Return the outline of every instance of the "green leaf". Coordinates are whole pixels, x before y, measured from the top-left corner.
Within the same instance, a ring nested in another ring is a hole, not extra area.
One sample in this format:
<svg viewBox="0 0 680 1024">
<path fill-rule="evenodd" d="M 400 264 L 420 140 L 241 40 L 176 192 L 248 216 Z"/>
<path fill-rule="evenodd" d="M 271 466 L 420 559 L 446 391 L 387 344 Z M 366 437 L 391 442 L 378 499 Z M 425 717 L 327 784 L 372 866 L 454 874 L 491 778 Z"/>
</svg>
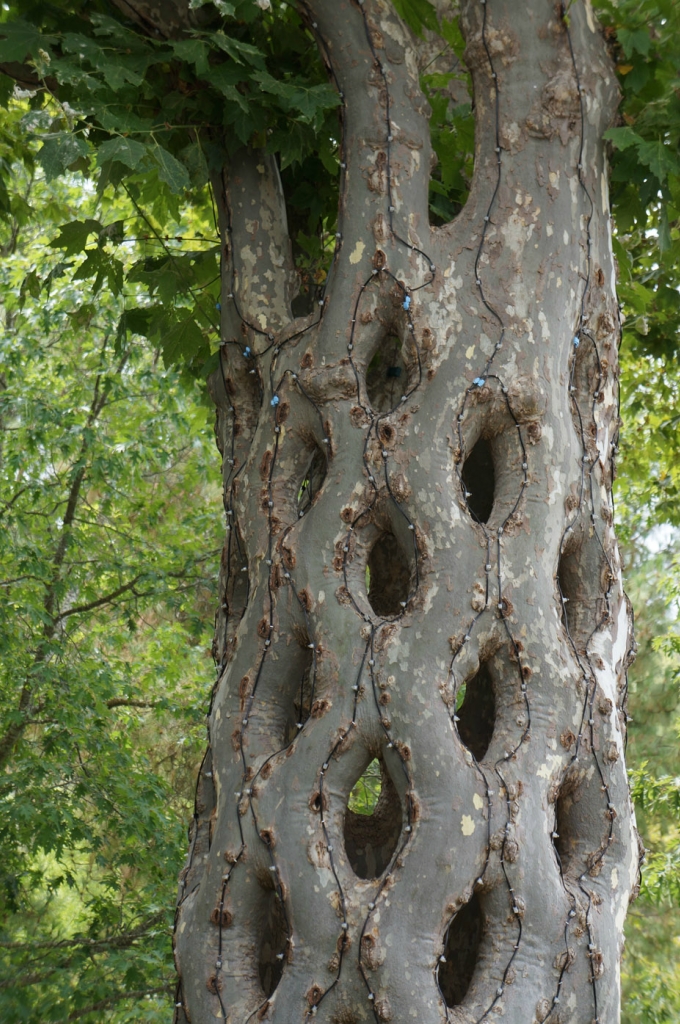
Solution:
<svg viewBox="0 0 680 1024">
<path fill-rule="evenodd" d="M 227 36 L 221 29 L 211 35 L 211 41 L 215 43 L 235 61 L 238 63 L 242 63 L 241 57 L 254 66 L 264 68 L 264 57 L 261 51 L 255 46 Z"/>
<path fill-rule="evenodd" d="M 149 327 L 155 307 L 145 307 L 141 308 L 133 308 L 125 310 L 119 319 L 116 334 L 116 346 L 119 353 L 123 351 L 128 334 L 137 334 L 146 337 L 149 332 Z"/>
<path fill-rule="evenodd" d="M 116 160 L 134 171 L 148 151 L 146 146 L 129 138 L 117 137 L 101 144 L 96 152 L 99 165 Z"/>
<path fill-rule="evenodd" d="M 654 293 L 643 285 L 634 280 L 625 290 L 627 300 L 634 311 L 641 313 L 646 311 L 652 303 L 654 299 Z"/>
<path fill-rule="evenodd" d="M 198 39 L 190 39 L 172 42 L 172 47 L 175 53 L 181 60 L 194 65 L 198 75 L 202 75 L 209 70 L 209 64 L 208 57 L 210 49 L 207 43 Z"/>
<path fill-rule="evenodd" d="M 33 25 L 21 20 L 0 24 L 0 62 L 23 62 L 29 55 L 35 58 L 41 48 L 46 51 L 50 45 L 55 43 L 55 36 L 43 36 Z"/>
<path fill-rule="evenodd" d="M 623 151 L 627 149 L 631 146 L 636 146 L 644 140 L 629 126 L 622 127 L 610 128 L 603 133 L 603 138 L 612 141 L 616 148 Z"/>
<path fill-rule="evenodd" d="M 662 139 L 649 142 L 645 141 L 638 143 L 637 150 L 641 163 L 649 167 L 653 174 L 658 178 L 659 182 L 664 183 L 669 173 L 677 173 L 680 169 L 680 162 L 678 158 L 677 151 L 672 149 L 670 145 L 665 144 Z"/>
<path fill-rule="evenodd" d="M 183 319 L 164 329 L 161 334 L 161 340 L 164 362 L 166 366 L 181 362 L 192 362 L 197 355 L 203 353 L 206 359 L 208 355 L 206 343 L 201 330 L 193 316 L 190 315 Z"/>
<path fill-rule="evenodd" d="M 30 294 L 34 298 L 38 298 L 40 294 L 42 284 L 35 270 L 31 270 L 23 280 L 20 291 L 20 298 L 22 302 L 26 294 Z"/>
<path fill-rule="evenodd" d="M 128 84 L 139 86 L 144 82 L 144 75 L 132 67 L 126 66 L 123 60 L 115 62 L 107 62 L 103 63 L 99 66 L 104 76 L 106 82 L 113 91 L 118 91 Z"/>
<path fill-rule="evenodd" d="M 429 0 L 393 0 L 393 5 L 400 16 L 418 36 L 422 36 L 422 29 L 426 28 L 436 32 L 440 30 L 436 10 Z"/>
<path fill-rule="evenodd" d="M 338 105 L 340 101 L 336 90 L 328 83 L 306 87 L 277 79 L 263 71 L 258 71 L 251 76 L 260 86 L 262 90 L 279 97 L 282 101 L 284 109 L 300 111 L 306 120 L 311 120 L 318 111 L 332 108 Z"/>
<path fill-rule="evenodd" d="M 92 234 L 99 236 L 102 231 L 102 224 L 96 220 L 89 219 L 82 221 L 73 221 L 61 226 L 59 235 L 49 243 L 52 248 L 64 248 L 66 257 L 85 250 L 88 238 Z"/>
<path fill-rule="evenodd" d="M 337 107 L 341 102 L 336 90 L 328 83 L 323 83 L 319 85 L 308 87 L 298 86 L 291 90 L 289 101 L 292 107 L 300 111 L 304 118 L 311 121 L 319 112 L 328 110 Z"/>
<path fill-rule="evenodd" d="M 629 253 L 615 235 L 612 240 L 613 250 L 618 266 L 620 280 L 627 283 L 631 278 L 632 264 Z"/>
<path fill-rule="evenodd" d="M 136 112 L 121 105 L 111 104 L 98 110 L 98 118 L 101 125 L 104 129 L 112 133 L 148 133 L 153 127 L 154 123 L 151 119 L 140 117 Z"/>
<path fill-rule="evenodd" d="M 196 187 L 200 187 L 206 184 L 209 180 L 209 170 L 204 151 L 199 141 L 187 145 L 180 153 L 182 164 L 186 167 L 189 174 L 192 186 Z"/>
<path fill-rule="evenodd" d="M 443 38 L 448 42 L 456 56 L 462 61 L 465 49 L 465 41 L 460 28 L 459 22 L 457 18 L 442 20 L 439 30 Z"/>
<path fill-rule="evenodd" d="M 95 280 L 92 293 L 97 294 L 106 280 L 114 295 L 118 295 L 122 291 L 124 278 L 124 268 L 121 262 L 98 248 L 86 250 L 86 258 L 74 274 L 74 280 L 84 280 L 94 276 Z"/>
<path fill-rule="evenodd" d="M 129 51 L 140 48 L 141 36 L 115 19 L 96 11 L 89 11 L 89 19 L 95 27 L 94 32 L 95 36 L 104 37 L 123 46 Z"/>
<path fill-rule="evenodd" d="M 220 91 L 229 101 L 238 105 L 243 112 L 247 113 L 249 109 L 247 99 L 236 87 L 237 83 L 243 80 L 245 73 L 242 66 L 226 63 L 210 68 L 210 83 Z"/>
<path fill-rule="evenodd" d="M 45 139 L 42 147 L 37 154 L 37 158 L 43 169 L 48 182 L 63 174 L 66 169 L 78 159 L 89 154 L 89 146 L 81 136 L 66 132 L 54 135 Z"/>
<path fill-rule="evenodd" d="M 125 221 L 121 219 L 113 222 L 102 228 L 99 235 L 99 243 L 109 242 L 117 244 L 123 241 L 125 236 Z"/>
<path fill-rule="evenodd" d="M 62 35 L 61 40 L 61 47 L 64 52 L 75 54 L 81 60 L 86 60 L 96 67 L 106 59 L 102 48 L 90 38 L 80 33 L 73 33 L 67 32 Z"/>
<path fill-rule="evenodd" d="M 152 149 L 152 153 L 159 166 L 159 178 L 167 184 L 173 193 L 180 193 L 189 188 L 191 184 L 188 171 L 185 166 L 166 150 L 158 145 Z"/>
<path fill-rule="evenodd" d="M 97 307 L 91 303 L 84 303 L 67 314 L 74 327 L 81 329 L 89 327 L 97 312 Z"/>
<path fill-rule="evenodd" d="M 9 196 L 4 179 L 0 176 L 0 210 L 6 214 L 9 214 L 11 210 L 11 205 Z"/>
<path fill-rule="evenodd" d="M 631 57 L 635 51 L 644 56 L 648 56 L 651 46 L 652 40 L 648 29 L 644 28 L 631 30 L 622 27 L 617 30 L 617 38 L 623 49 L 627 57 Z"/>
</svg>

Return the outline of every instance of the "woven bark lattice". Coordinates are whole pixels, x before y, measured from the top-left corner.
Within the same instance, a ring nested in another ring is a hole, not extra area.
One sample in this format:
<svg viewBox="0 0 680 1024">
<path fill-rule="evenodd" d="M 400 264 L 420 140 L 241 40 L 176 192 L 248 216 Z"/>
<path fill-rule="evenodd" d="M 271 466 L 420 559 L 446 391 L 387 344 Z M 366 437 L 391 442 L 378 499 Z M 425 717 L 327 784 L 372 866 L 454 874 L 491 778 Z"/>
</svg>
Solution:
<svg viewBox="0 0 680 1024">
<path fill-rule="evenodd" d="M 225 248 L 221 374 L 212 384 L 224 463 L 227 522 L 216 644 L 219 665 L 186 868 L 180 882 L 174 945 L 180 974 L 175 1020 L 365 1021 L 479 1021 L 498 1012 L 511 1022 L 618 1020 L 618 970 L 623 919 L 635 881 L 637 850 L 624 766 L 625 674 L 631 655 L 629 617 L 613 530 L 611 491 L 617 431 L 617 314 L 601 134 L 615 110 L 616 84 L 589 8 L 532 1 L 519 35 L 509 0 L 463 3 L 461 17 L 474 84 L 477 133 L 475 179 L 469 202 L 454 223 L 438 230 L 428 225 L 427 194 L 430 161 L 427 110 L 418 85 L 417 48 L 388 4 L 319 1 L 303 9 L 343 101 L 341 211 L 333 265 L 318 313 L 296 321 L 289 315 L 293 283 L 283 201 L 273 160 L 244 153 L 215 184 Z M 347 808 L 348 793 L 372 759 L 380 762 L 384 788 L 373 816 L 359 823 Z"/>
</svg>

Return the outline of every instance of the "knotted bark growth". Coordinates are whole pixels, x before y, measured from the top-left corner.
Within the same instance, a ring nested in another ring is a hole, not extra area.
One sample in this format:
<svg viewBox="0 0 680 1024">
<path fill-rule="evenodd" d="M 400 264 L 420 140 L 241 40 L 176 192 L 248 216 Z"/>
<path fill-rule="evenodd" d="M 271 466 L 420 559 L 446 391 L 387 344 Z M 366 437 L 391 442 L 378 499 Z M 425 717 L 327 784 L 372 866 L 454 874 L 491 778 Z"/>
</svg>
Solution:
<svg viewBox="0 0 680 1024">
<path fill-rule="evenodd" d="M 293 275 L 281 187 L 273 159 L 246 153 L 216 181 L 224 246 L 221 374 L 212 383 L 224 469 L 227 528 L 216 639 L 219 672 L 209 718 L 209 747 L 199 781 L 189 855 L 180 883 L 175 939 L 179 975 L 176 1021 L 362 1021 L 476 1022 L 499 1015 L 514 1024 L 618 1021 L 621 929 L 636 877 L 638 854 L 624 765 L 626 670 L 633 642 L 613 528 L 611 490 L 617 434 L 617 313 L 602 133 L 616 110 L 617 85 L 589 5 L 533 0 L 519 9 L 509 0 L 465 0 L 460 11 L 474 87 L 477 141 L 474 186 L 463 212 L 443 229 L 429 226 L 427 201 L 430 155 L 426 104 L 419 88 L 418 46 L 385 0 L 314 0 L 302 8 L 342 98 L 341 220 L 331 272 L 320 308 L 306 319 L 291 318 Z M 385 780 L 375 814 L 357 823 L 346 805 L 353 785 L 375 758 Z"/>
</svg>

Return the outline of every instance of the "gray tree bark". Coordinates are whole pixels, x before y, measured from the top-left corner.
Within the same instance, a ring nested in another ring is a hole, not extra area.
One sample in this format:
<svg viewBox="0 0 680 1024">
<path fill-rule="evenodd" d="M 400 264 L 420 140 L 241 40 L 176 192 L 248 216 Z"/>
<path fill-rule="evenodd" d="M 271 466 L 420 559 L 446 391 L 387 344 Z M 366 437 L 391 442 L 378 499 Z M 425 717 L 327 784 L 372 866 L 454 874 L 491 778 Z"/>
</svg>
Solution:
<svg viewBox="0 0 680 1024">
<path fill-rule="evenodd" d="M 180 976 L 175 1021 L 394 1022 L 610 1023 L 619 1020 L 619 966 L 625 913 L 636 883 L 638 848 L 624 765 L 626 673 L 633 641 L 613 526 L 611 490 L 618 429 L 617 346 L 619 330 L 603 136 L 618 103 L 615 77 L 589 3 L 562 8 L 550 0 L 462 0 L 461 17 L 473 79 L 477 135 L 474 183 L 468 203 L 453 223 L 436 229 L 428 221 L 429 134 L 418 69 L 433 44 L 414 39 L 385 0 L 310 0 L 303 10 L 342 98 L 341 221 L 331 273 L 320 308 L 303 320 L 291 316 L 294 277 L 281 187 L 274 159 L 246 153 L 215 181 L 224 247 L 221 374 L 213 381 L 227 518 L 216 648 L 220 667 L 209 718 L 209 747 L 199 781 L 188 859 L 180 883 L 174 947 Z M 384 783 L 373 815 L 356 815 L 346 805 L 354 783 L 377 758 Z"/>
</svg>

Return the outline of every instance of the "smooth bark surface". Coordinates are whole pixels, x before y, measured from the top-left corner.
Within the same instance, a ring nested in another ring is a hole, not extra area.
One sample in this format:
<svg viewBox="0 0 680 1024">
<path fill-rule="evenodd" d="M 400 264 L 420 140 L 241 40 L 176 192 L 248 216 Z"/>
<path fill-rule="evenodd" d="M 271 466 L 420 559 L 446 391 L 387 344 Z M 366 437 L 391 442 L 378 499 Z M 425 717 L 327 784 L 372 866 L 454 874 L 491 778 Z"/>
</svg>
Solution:
<svg viewBox="0 0 680 1024">
<path fill-rule="evenodd" d="M 624 916 L 636 882 L 638 851 L 624 765 L 626 670 L 631 654 L 630 624 L 613 527 L 611 488 L 618 427 L 617 346 L 619 331 L 602 133 L 616 113 L 616 80 L 589 5 L 573 4 L 567 16 L 550 0 L 463 2 L 461 14 L 474 90 L 477 140 L 474 184 L 468 203 L 452 225 L 433 229 L 428 222 L 429 128 L 419 81 L 419 44 L 383 0 L 316 0 L 303 8 L 343 100 L 340 228 L 332 269 L 321 306 L 305 320 L 291 318 L 294 279 L 281 185 L 273 158 L 245 154 L 215 181 L 224 246 L 221 374 L 211 382 L 224 467 L 227 525 L 216 641 L 220 669 L 209 719 L 209 748 L 201 771 L 188 861 L 180 882 L 175 944 L 179 975 L 176 1021 L 364 1022 L 539 1021 L 610 1024 L 619 1019 L 619 962 Z M 351 788 L 375 758 L 384 783 L 373 815 L 356 815 L 346 807 Z"/>
</svg>

